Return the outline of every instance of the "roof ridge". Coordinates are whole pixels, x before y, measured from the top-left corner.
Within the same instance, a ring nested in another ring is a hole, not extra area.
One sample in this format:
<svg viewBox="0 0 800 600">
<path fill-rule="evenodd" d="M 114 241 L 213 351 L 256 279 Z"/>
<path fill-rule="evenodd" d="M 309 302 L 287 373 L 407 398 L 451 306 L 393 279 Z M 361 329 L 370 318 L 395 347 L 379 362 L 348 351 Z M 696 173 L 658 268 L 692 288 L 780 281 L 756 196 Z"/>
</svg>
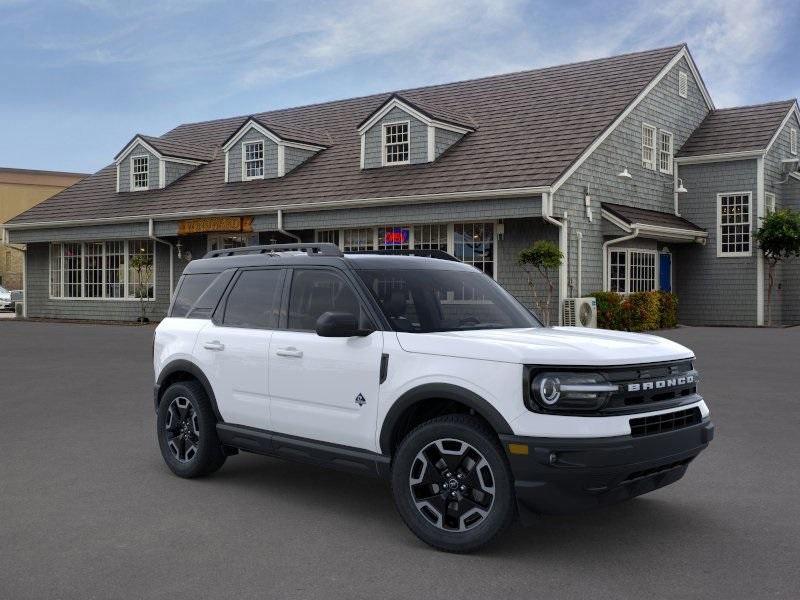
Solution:
<svg viewBox="0 0 800 600">
<path fill-rule="evenodd" d="M 798 100 L 797 98 L 792 98 L 790 99 L 773 101 L 754 104 L 720 108 L 715 109 L 708 114 L 734 110 L 751 109 L 763 107 L 775 106 L 784 104 L 788 106 L 789 105 L 797 104 Z"/>
<path fill-rule="evenodd" d="M 583 65 L 647 54 L 654 54 L 670 50 L 678 51 L 688 45 L 684 41 L 680 44 L 630 52 L 591 59 L 528 69 L 523 69 L 490 75 L 408 88 L 389 90 L 357 96 L 348 97 L 301 105 L 281 107 L 266 111 L 192 122 L 182 123 L 165 133 L 169 133 L 181 127 L 223 122 L 228 120 L 245 119 L 256 114 L 261 115 L 286 111 L 306 109 L 340 103 L 405 94 L 424 90 L 468 83 L 479 82 L 518 75 L 547 71 L 553 69 Z"/>
</svg>

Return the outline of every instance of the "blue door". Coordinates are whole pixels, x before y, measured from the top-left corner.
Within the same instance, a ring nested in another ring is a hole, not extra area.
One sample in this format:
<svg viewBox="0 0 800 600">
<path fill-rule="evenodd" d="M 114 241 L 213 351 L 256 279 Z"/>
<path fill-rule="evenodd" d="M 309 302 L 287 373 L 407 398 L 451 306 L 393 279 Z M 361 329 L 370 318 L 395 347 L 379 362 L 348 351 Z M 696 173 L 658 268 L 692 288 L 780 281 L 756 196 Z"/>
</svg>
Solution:
<svg viewBox="0 0 800 600">
<path fill-rule="evenodd" d="M 662 291 L 671 292 L 672 288 L 671 254 L 667 253 L 661 253 L 660 256 L 659 271 L 660 275 L 659 278 L 660 288 Z"/>
</svg>

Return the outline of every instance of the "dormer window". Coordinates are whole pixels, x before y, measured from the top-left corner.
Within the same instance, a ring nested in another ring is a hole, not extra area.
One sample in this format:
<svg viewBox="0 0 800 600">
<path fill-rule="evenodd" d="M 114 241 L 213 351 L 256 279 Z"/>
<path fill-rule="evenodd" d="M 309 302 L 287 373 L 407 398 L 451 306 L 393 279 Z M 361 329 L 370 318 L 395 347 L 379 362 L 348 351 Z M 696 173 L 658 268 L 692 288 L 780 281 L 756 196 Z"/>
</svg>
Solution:
<svg viewBox="0 0 800 600">
<path fill-rule="evenodd" d="M 410 149 L 409 136 L 409 121 L 384 124 L 383 128 L 384 152 L 384 165 L 394 165 L 409 164 Z"/>
<path fill-rule="evenodd" d="M 149 187 L 149 156 L 135 156 L 131 158 L 131 190 L 136 191 L 147 190 Z"/>
<path fill-rule="evenodd" d="M 244 142 L 242 153 L 244 158 L 243 167 L 243 174 L 242 178 L 245 180 L 264 178 L 264 144 L 262 140 L 255 142 Z"/>
</svg>

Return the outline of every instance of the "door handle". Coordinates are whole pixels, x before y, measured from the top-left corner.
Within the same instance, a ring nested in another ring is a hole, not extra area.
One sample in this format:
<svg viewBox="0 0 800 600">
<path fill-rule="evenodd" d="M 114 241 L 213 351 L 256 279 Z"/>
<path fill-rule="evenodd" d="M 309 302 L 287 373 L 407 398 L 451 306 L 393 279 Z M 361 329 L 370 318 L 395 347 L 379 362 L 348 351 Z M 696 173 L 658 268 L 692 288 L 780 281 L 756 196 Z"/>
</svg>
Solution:
<svg viewBox="0 0 800 600">
<path fill-rule="evenodd" d="M 204 342 L 203 347 L 209 350 L 216 351 L 221 351 L 225 349 L 225 345 L 217 340 L 209 342 Z"/>
<path fill-rule="evenodd" d="M 290 346 L 291 347 L 278 348 L 276 351 L 276 355 L 285 357 L 302 358 L 303 352 L 299 350 L 294 347 Z"/>
</svg>

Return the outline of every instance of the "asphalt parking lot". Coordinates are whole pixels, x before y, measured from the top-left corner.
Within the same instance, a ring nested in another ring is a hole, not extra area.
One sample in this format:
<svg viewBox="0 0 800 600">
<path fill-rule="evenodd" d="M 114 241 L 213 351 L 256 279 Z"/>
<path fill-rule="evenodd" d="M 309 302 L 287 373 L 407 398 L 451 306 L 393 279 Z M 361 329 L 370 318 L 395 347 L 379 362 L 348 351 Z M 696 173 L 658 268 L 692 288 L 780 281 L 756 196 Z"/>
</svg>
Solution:
<svg viewBox="0 0 800 600">
<path fill-rule="evenodd" d="M 163 464 L 154 439 L 150 355 L 152 328 L 2 321 L 0 327 L 0 598 L 278 598 L 282 599 L 337 598 L 579 598 L 584 599 L 671 598 L 800 598 L 800 394 L 797 381 L 800 328 L 773 330 L 682 328 L 664 334 L 695 349 L 718 437 L 679 483 L 613 508 L 577 516 L 542 518 L 534 528 L 517 527 L 479 555 L 461 556 L 439 553 L 418 542 L 397 517 L 387 488 L 382 482 L 251 455 L 233 456 L 215 477 L 187 482 L 171 475 Z"/>
</svg>

